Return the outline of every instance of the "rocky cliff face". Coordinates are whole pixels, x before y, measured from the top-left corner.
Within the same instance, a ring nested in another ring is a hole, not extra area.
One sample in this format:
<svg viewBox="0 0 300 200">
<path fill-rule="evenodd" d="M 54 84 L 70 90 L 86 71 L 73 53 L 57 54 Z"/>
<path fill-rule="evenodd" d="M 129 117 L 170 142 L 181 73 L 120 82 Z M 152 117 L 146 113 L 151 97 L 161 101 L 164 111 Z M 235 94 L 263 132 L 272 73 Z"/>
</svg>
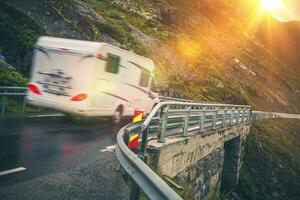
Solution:
<svg viewBox="0 0 300 200">
<path fill-rule="evenodd" d="M 10 63 L 21 69 L 23 73 L 28 73 L 32 53 L 32 49 L 36 39 L 41 35 L 48 35 L 58 37 L 64 37 L 77 39 L 94 40 L 105 41 L 118 46 L 118 42 L 104 32 L 100 34 L 100 28 L 104 20 L 102 16 L 94 11 L 83 2 L 79 1 L 66 0 L 62 1 L 32 1 L 34 0 L 17 1 L 13 0 L 13 1 L 0 2 L 1 21 L 0 22 L 1 28 L 0 33 L 1 39 L 1 43 L 0 47 Z"/>
<path fill-rule="evenodd" d="M 115 25 L 101 15 L 101 13 L 95 12 L 88 4 L 83 1 L 73 0 L 54 1 L 48 0 L 37 1 L 31 0 L 26 0 L 22 1 L 16 0 L 11 1 L 0 1 L 0 11 L 1 15 L 0 20 L 0 42 L 1 40 L 0 48 L 6 57 L 8 62 L 20 69 L 23 73 L 28 74 L 30 67 L 30 62 L 32 55 L 32 49 L 37 38 L 41 35 L 47 35 L 56 37 L 60 37 L 98 41 L 102 41 L 131 50 L 135 49 L 139 50 L 139 44 L 135 41 L 134 37 L 127 33 L 118 26 Z"/>
</svg>

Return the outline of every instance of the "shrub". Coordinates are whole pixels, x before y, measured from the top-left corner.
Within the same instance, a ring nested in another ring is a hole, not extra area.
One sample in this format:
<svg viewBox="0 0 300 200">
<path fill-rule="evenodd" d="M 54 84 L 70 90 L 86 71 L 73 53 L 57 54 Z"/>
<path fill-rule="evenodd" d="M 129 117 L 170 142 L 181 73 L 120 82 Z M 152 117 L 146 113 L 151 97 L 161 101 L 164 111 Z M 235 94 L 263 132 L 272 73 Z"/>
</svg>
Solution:
<svg viewBox="0 0 300 200">
<path fill-rule="evenodd" d="M 24 77 L 23 75 L 19 73 L 15 70 L 11 69 L 1 69 L 0 67 L 0 85 L 3 86 L 25 86 L 27 85 L 29 81 L 28 78 Z"/>
</svg>

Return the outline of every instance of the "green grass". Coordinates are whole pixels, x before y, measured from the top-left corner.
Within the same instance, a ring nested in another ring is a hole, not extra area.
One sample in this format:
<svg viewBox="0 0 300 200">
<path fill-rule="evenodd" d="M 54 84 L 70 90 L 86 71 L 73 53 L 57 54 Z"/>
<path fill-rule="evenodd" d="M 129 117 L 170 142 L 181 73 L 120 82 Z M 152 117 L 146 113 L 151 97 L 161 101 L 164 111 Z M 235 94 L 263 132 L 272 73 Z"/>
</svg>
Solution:
<svg viewBox="0 0 300 200">
<path fill-rule="evenodd" d="M 0 67 L 0 85 L 3 86 L 27 86 L 28 82 L 29 82 L 28 78 L 25 77 L 20 73 L 15 70 L 9 69 L 1 69 Z"/>
<path fill-rule="evenodd" d="M 288 199 L 295 200 L 299 198 L 300 194 L 300 162 L 299 158 L 300 152 L 300 120 L 271 120 L 257 123 L 252 127 L 246 145 L 244 163 L 241 173 L 239 182 L 236 191 L 244 200 L 257 199 L 274 199 L 274 195 L 279 197 L 279 199 Z"/>
<path fill-rule="evenodd" d="M 26 113 L 30 113 L 39 112 L 39 108 L 35 106 L 33 106 L 26 104 L 26 105 L 23 111 L 23 106 L 24 96 L 20 96 L 16 97 L 8 97 L 6 100 L 5 114 L 10 113 L 22 113 L 24 111 Z M 2 96 L 1 101 L 2 101 L 3 101 L 3 97 Z M 2 102 L 1 102 L 0 106 L 1 105 L 2 106 Z M 2 107 L 1 108 L 2 110 Z"/>
<path fill-rule="evenodd" d="M 0 68 L 0 86 L 27 86 L 29 80 L 21 74 L 15 70 L 9 69 L 4 69 Z M 9 113 L 22 112 L 23 108 L 22 109 L 23 103 L 23 96 L 16 96 L 12 97 L 6 97 L 6 108 L 5 113 Z M 37 107 L 26 106 L 26 112 L 35 112 L 37 111 Z M 0 99 L 1 103 L 0 104 L 2 107 L 3 97 L 4 99 L 3 95 Z"/>
<path fill-rule="evenodd" d="M 109 3 L 109 1 L 103 0 L 86 0 L 86 2 L 102 16 L 105 18 L 105 21 L 99 21 L 100 25 L 100 31 L 101 31 L 108 34 L 117 40 L 122 44 L 122 48 L 129 50 L 132 49 L 137 53 L 143 55 L 147 55 L 148 53 L 146 48 L 136 39 L 131 35 L 130 30 L 130 26 L 127 20 L 126 19 L 127 14 L 121 10 L 114 6 Z"/>
<path fill-rule="evenodd" d="M 133 12 L 131 12 L 127 9 L 123 8 L 124 7 L 113 5 L 112 1 L 106 0 L 87 0 L 85 1 L 89 3 L 107 19 L 107 18 L 114 19 L 118 21 L 125 22 L 127 23 L 123 24 L 123 25 L 128 26 L 128 24 L 132 25 L 137 28 L 143 32 L 147 34 L 155 37 L 159 39 L 165 39 L 172 34 L 171 29 L 158 21 L 153 19 L 148 19 Z M 146 5 L 142 5 L 140 6 L 144 6 Z"/>
</svg>

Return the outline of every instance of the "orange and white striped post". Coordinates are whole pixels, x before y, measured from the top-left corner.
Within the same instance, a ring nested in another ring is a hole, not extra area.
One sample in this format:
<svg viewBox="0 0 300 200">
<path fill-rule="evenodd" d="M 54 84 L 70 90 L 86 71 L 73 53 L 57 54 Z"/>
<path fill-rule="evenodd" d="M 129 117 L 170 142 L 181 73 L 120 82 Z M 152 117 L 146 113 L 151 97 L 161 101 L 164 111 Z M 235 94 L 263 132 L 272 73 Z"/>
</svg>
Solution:
<svg viewBox="0 0 300 200">
<path fill-rule="evenodd" d="M 138 153 L 138 142 L 140 134 L 141 133 L 135 132 L 131 133 L 130 133 L 128 141 L 128 146 L 134 153 Z M 130 193 L 130 200 L 138 200 L 139 198 L 140 189 L 138 185 L 133 181 Z M 143 119 L 144 113 L 143 111 L 136 109 L 134 112 L 133 119 L 133 123 L 141 121 Z"/>
<path fill-rule="evenodd" d="M 134 132 L 129 135 L 128 146 L 131 150 L 136 150 L 138 147 L 138 142 L 140 133 L 138 133 Z M 138 122 L 142 120 L 144 115 L 144 112 L 140 110 L 135 110 L 134 112 L 133 119 L 133 123 Z"/>
</svg>

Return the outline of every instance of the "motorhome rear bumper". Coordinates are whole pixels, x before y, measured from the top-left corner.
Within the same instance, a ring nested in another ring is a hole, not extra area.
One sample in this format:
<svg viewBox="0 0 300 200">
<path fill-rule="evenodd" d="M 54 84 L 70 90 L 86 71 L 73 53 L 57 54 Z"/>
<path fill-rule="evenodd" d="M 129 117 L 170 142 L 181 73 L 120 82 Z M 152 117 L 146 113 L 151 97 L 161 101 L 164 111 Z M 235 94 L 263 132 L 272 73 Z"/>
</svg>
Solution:
<svg viewBox="0 0 300 200">
<path fill-rule="evenodd" d="M 102 111 L 98 110 L 96 113 L 95 110 L 89 109 L 89 108 L 78 105 L 76 105 L 77 102 L 58 101 L 52 99 L 50 100 L 44 97 L 38 97 L 27 96 L 26 99 L 27 103 L 32 104 L 30 105 L 41 106 L 47 108 L 48 108 L 72 114 L 84 116 L 96 116 L 94 115 L 101 116 L 107 116 L 111 115 L 111 113 L 106 111 Z"/>
</svg>

